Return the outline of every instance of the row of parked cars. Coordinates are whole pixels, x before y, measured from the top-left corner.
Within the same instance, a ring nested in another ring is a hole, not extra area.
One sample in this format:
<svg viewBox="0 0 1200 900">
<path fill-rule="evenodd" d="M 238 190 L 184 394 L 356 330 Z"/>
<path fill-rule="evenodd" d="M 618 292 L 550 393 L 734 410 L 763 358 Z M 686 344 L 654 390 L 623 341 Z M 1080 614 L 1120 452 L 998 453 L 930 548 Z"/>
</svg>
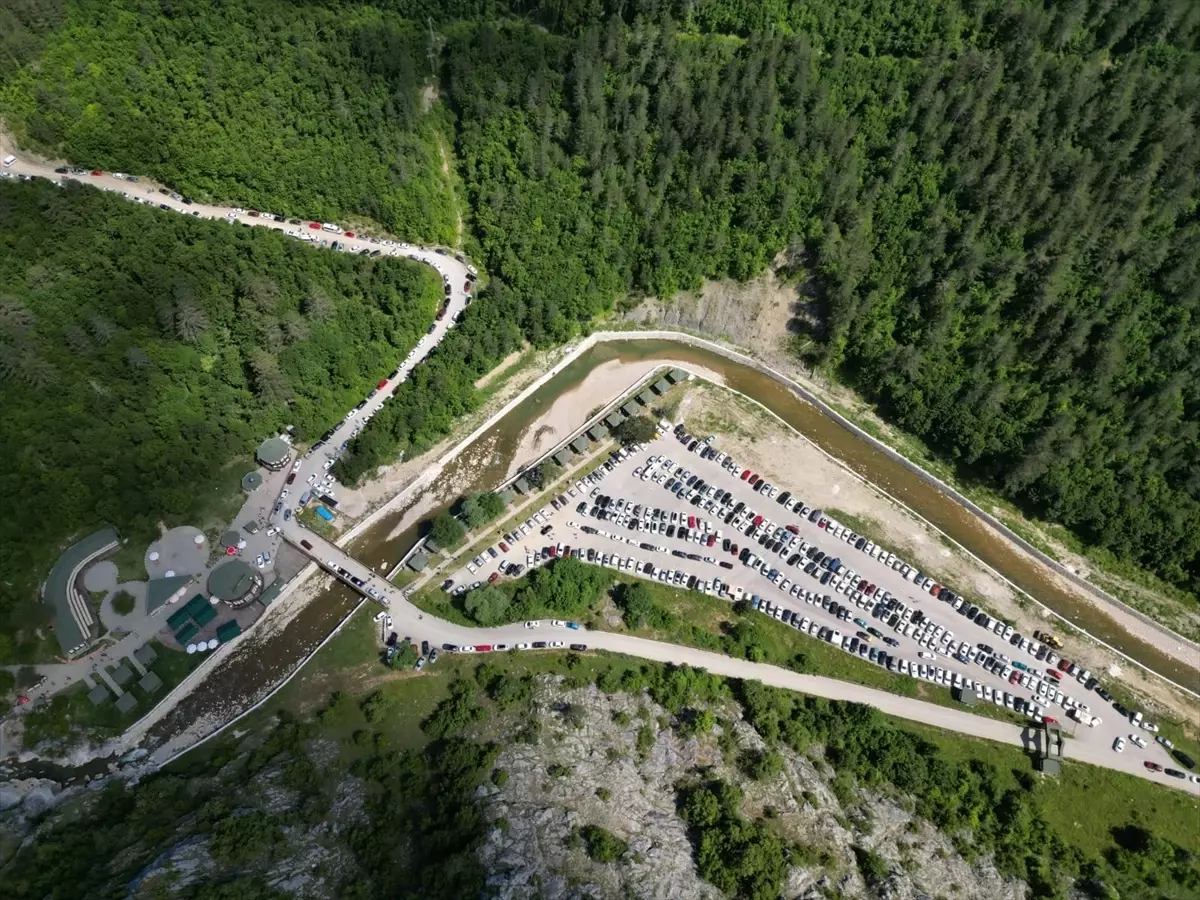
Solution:
<svg viewBox="0 0 1200 900">
<path fill-rule="evenodd" d="M 1065 678 L 1073 678 L 1087 690 L 1093 690 L 1133 724 L 1157 732 L 1157 726 L 1143 721 L 1143 714 L 1127 709 L 1115 700 L 1094 675 L 1080 664 L 1058 657 L 1061 641 L 1052 634 L 1036 630 L 1032 639 L 1017 632 L 1014 626 L 994 617 L 907 562 L 786 491 L 781 491 L 712 446 L 711 441 L 695 438 L 677 426 L 676 435 L 689 451 L 713 460 L 761 494 L 814 523 L 836 539 L 894 569 L 910 583 L 951 606 L 953 610 L 1008 643 L 1016 651 L 1023 651 L 1046 666 L 1042 672 L 981 642 L 974 646 L 948 638 L 945 649 L 962 662 L 975 662 L 994 669 L 996 674 L 1031 690 L 1039 701 L 1060 703 L 1071 717 L 1094 727 L 1101 720 L 1092 714 L 1088 704 L 1061 690 Z M 823 585 L 832 584 L 836 590 L 847 590 L 847 582 L 856 582 L 855 591 L 869 598 L 881 597 L 878 586 L 863 581 L 835 555 L 805 548 L 807 574 L 816 574 Z M 733 525 L 742 527 L 749 516 L 752 528 L 766 527 L 767 535 L 760 540 L 776 552 L 786 553 L 790 540 L 782 530 L 752 511 L 729 511 Z M 713 492 L 701 482 L 693 502 L 708 503 L 713 499 Z M 1177 759 L 1190 768 L 1195 763 L 1185 754 L 1173 751 Z M 695 491 L 696 486 L 687 484 L 694 477 L 685 470 L 684 489 Z M 935 623 L 933 633 L 941 640 L 948 631 Z M 905 635 L 912 634 L 912 625 L 904 625 Z M 791 555 L 788 563 L 804 562 Z"/>
<path fill-rule="evenodd" d="M 526 569 L 561 555 L 562 545 L 550 545 L 537 550 L 527 549 L 525 564 L 500 560 L 501 555 L 509 553 L 511 548 L 536 531 L 542 536 L 552 536 L 554 526 L 548 521 L 552 513 L 569 505 L 573 499 L 587 495 L 588 491 L 597 491 L 605 475 L 646 445 L 637 444 L 616 449 L 597 469 L 580 479 L 563 493 L 552 498 L 548 504 L 532 514 L 522 523 L 511 531 L 503 534 L 498 542 L 482 551 L 467 564 L 466 569 L 473 577 L 494 562 L 498 568 L 486 577 L 487 583 L 493 583 L 503 577 L 520 577 Z M 483 580 L 478 579 L 468 583 L 457 583 L 451 578 L 441 584 L 442 590 L 457 596 L 483 586 Z"/>
</svg>

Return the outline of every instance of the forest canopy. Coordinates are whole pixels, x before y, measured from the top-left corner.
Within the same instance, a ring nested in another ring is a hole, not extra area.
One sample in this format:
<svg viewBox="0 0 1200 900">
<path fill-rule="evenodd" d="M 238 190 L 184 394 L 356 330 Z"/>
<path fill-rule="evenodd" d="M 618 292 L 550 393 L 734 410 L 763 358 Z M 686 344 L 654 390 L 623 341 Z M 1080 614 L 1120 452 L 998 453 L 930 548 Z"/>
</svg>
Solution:
<svg viewBox="0 0 1200 900">
<path fill-rule="evenodd" d="M 160 521 L 222 527 L 200 519 L 216 511 L 211 504 L 234 493 L 256 443 L 293 425 L 298 441 L 310 442 L 338 420 L 424 333 L 442 293 L 430 268 L 404 260 L 367 260 L 313 250 L 279 233 L 163 213 L 87 187 L 1 181 L 0 186 L 0 407 L 4 409 L 5 465 L 0 473 L 0 490 L 11 500 L 0 520 L 0 563 L 7 575 L 0 599 L 0 659 L 15 654 L 8 637 L 41 618 L 34 588 L 68 538 L 86 529 L 112 523 L 133 540 L 149 540 Z"/>
<path fill-rule="evenodd" d="M 961 468 L 1041 517 L 1064 523 L 1084 539 L 1194 590 L 1200 582 L 1200 354 L 1197 199 L 1200 6 L 1185 0 L 1034 2 L 1030 0 L 961 0 L 936 5 L 908 0 L 686 0 L 505 3 L 500 0 L 378 0 L 373 4 L 73 0 L 57 31 L 26 29 L 40 58 L 9 77 L 0 104 L 22 142 L 68 154 L 76 162 L 157 174 L 183 189 L 309 215 L 369 216 L 403 238 L 447 237 L 458 231 L 449 189 L 458 188 L 466 243 L 489 273 L 489 290 L 338 466 L 346 480 L 429 446 L 479 400 L 472 384 L 523 339 L 544 347 L 568 339 L 627 295 L 674 293 L 715 277 L 750 278 L 776 263 L 817 298 L 793 324 L 795 352 L 853 384 L 890 418 Z M 432 52 L 436 90 L 425 90 Z"/>
</svg>

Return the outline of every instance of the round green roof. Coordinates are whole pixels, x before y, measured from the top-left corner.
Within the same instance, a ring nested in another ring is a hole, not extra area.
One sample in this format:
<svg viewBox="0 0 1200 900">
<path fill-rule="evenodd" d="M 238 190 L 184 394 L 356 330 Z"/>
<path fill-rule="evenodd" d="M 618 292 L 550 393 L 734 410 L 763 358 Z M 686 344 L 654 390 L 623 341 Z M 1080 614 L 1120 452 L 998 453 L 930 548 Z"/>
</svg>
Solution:
<svg viewBox="0 0 1200 900">
<path fill-rule="evenodd" d="M 254 589 L 257 574 L 254 568 L 241 559 L 233 559 L 215 568 L 208 577 L 208 589 L 210 594 L 225 602 L 235 602 Z"/>
</svg>

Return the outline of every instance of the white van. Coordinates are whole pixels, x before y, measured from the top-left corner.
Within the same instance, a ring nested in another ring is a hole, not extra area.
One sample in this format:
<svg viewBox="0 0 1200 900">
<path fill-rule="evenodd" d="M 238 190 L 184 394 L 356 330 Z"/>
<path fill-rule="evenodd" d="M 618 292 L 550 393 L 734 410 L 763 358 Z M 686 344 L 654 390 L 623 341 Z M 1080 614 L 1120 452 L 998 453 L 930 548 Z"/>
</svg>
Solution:
<svg viewBox="0 0 1200 900">
<path fill-rule="evenodd" d="M 16 161 L 16 157 L 13 155 L 7 155 L 3 160 L 3 166 L 6 168 L 11 167 Z"/>
<path fill-rule="evenodd" d="M 341 229 L 337 225 L 330 223 L 325 223 L 322 225 L 322 229 L 327 232 L 334 233 L 340 233 Z"/>
</svg>

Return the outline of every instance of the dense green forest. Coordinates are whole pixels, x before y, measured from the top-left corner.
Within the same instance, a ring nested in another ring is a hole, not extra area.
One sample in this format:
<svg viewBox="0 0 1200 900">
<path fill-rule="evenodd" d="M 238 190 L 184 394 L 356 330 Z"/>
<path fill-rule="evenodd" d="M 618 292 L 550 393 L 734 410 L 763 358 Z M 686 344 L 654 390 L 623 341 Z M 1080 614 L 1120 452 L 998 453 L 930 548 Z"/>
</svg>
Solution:
<svg viewBox="0 0 1200 900">
<path fill-rule="evenodd" d="M 1035 2 L 1031 0 L 963 0 L 942 4 L 830 0 L 501 3 L 497 0 L 377 0 L 375 4 L 73 0 L 58 31 L 27 29 L 39 58 L 10 77 L 0 103 L 23 142 L 64 150 L 79 161 L 159 174 L 182 188 L 310 214 L 367 214 L 404 236 L 446 235 L 452 215 L 437 136 L 451 140 L 471 244 L 492 276 L 490 291 L 390 409 L 376 419 L 340 470 L 348 480 L 428 445 L 478 400 L 471 384 L 524 337 L 540 347 L 562 341 L 627 294 L 675 292 L 714 277 L 749 277 L 780 258 L 816 299 L 794 322 L 796 351 L 854 384 L 894 421 L 1040 516 L 1065 523 L 1081 537 L 1194 590 L 1200 577 L 1200 351 L 1197 198 L 1200 7 L 1186 0 Z M 418 88 L 430 64 L 425 18 L 435 21 L 438 101 L 424 117 Z"/>
<path fill-rule="evenodd" d="M 154 176 L 194 199 L 234 200 L 245 206 L 328 221 L 339 216 L 382 222 L 413 241 L 455 243 L 456 229 L 449 177 L 442 170 L 439 117 L 423 115 L 420 89 L 428 73 L 419 24 L 410 28 L 368 6 L 311 4 L 299 16 L 283 3 L 164 3 L 156 16 L 148 3 L 70 2 L 70 14 L 33 66 L 14 74 L 0 102 L 11 127 L 33 146 L 81 164 Z M 404 50 L 390 56 L 382 47 Z"/>
<path fill-rule="evenodd" d="M 137 205 L 87 187 L 0 181 L 0 404 L 4 411 L 5 457 L 0 490 L 10 501 L 0 522 L 0 565 L 8 574 L 0 591 L 0 659 L 23 658 L 34 646 L 13 647 L 10 639 L 29 641 L 29 627 L 45 614 L 34 589 L 68 537 L 109 522 L 134 540 L 149 540 L 158 521 L 196 523 L 238 480 L 244 468 L 227 469 L 233 459 L 248 458 L 256 443 L 292 424 L 301 442 L 317 438 L 414 344 L 432 318 L 442 290 L 430 268 L 403 260 L 368 260 L 315 251 L 279 233 L 194 219 Z"/>
</svg>

